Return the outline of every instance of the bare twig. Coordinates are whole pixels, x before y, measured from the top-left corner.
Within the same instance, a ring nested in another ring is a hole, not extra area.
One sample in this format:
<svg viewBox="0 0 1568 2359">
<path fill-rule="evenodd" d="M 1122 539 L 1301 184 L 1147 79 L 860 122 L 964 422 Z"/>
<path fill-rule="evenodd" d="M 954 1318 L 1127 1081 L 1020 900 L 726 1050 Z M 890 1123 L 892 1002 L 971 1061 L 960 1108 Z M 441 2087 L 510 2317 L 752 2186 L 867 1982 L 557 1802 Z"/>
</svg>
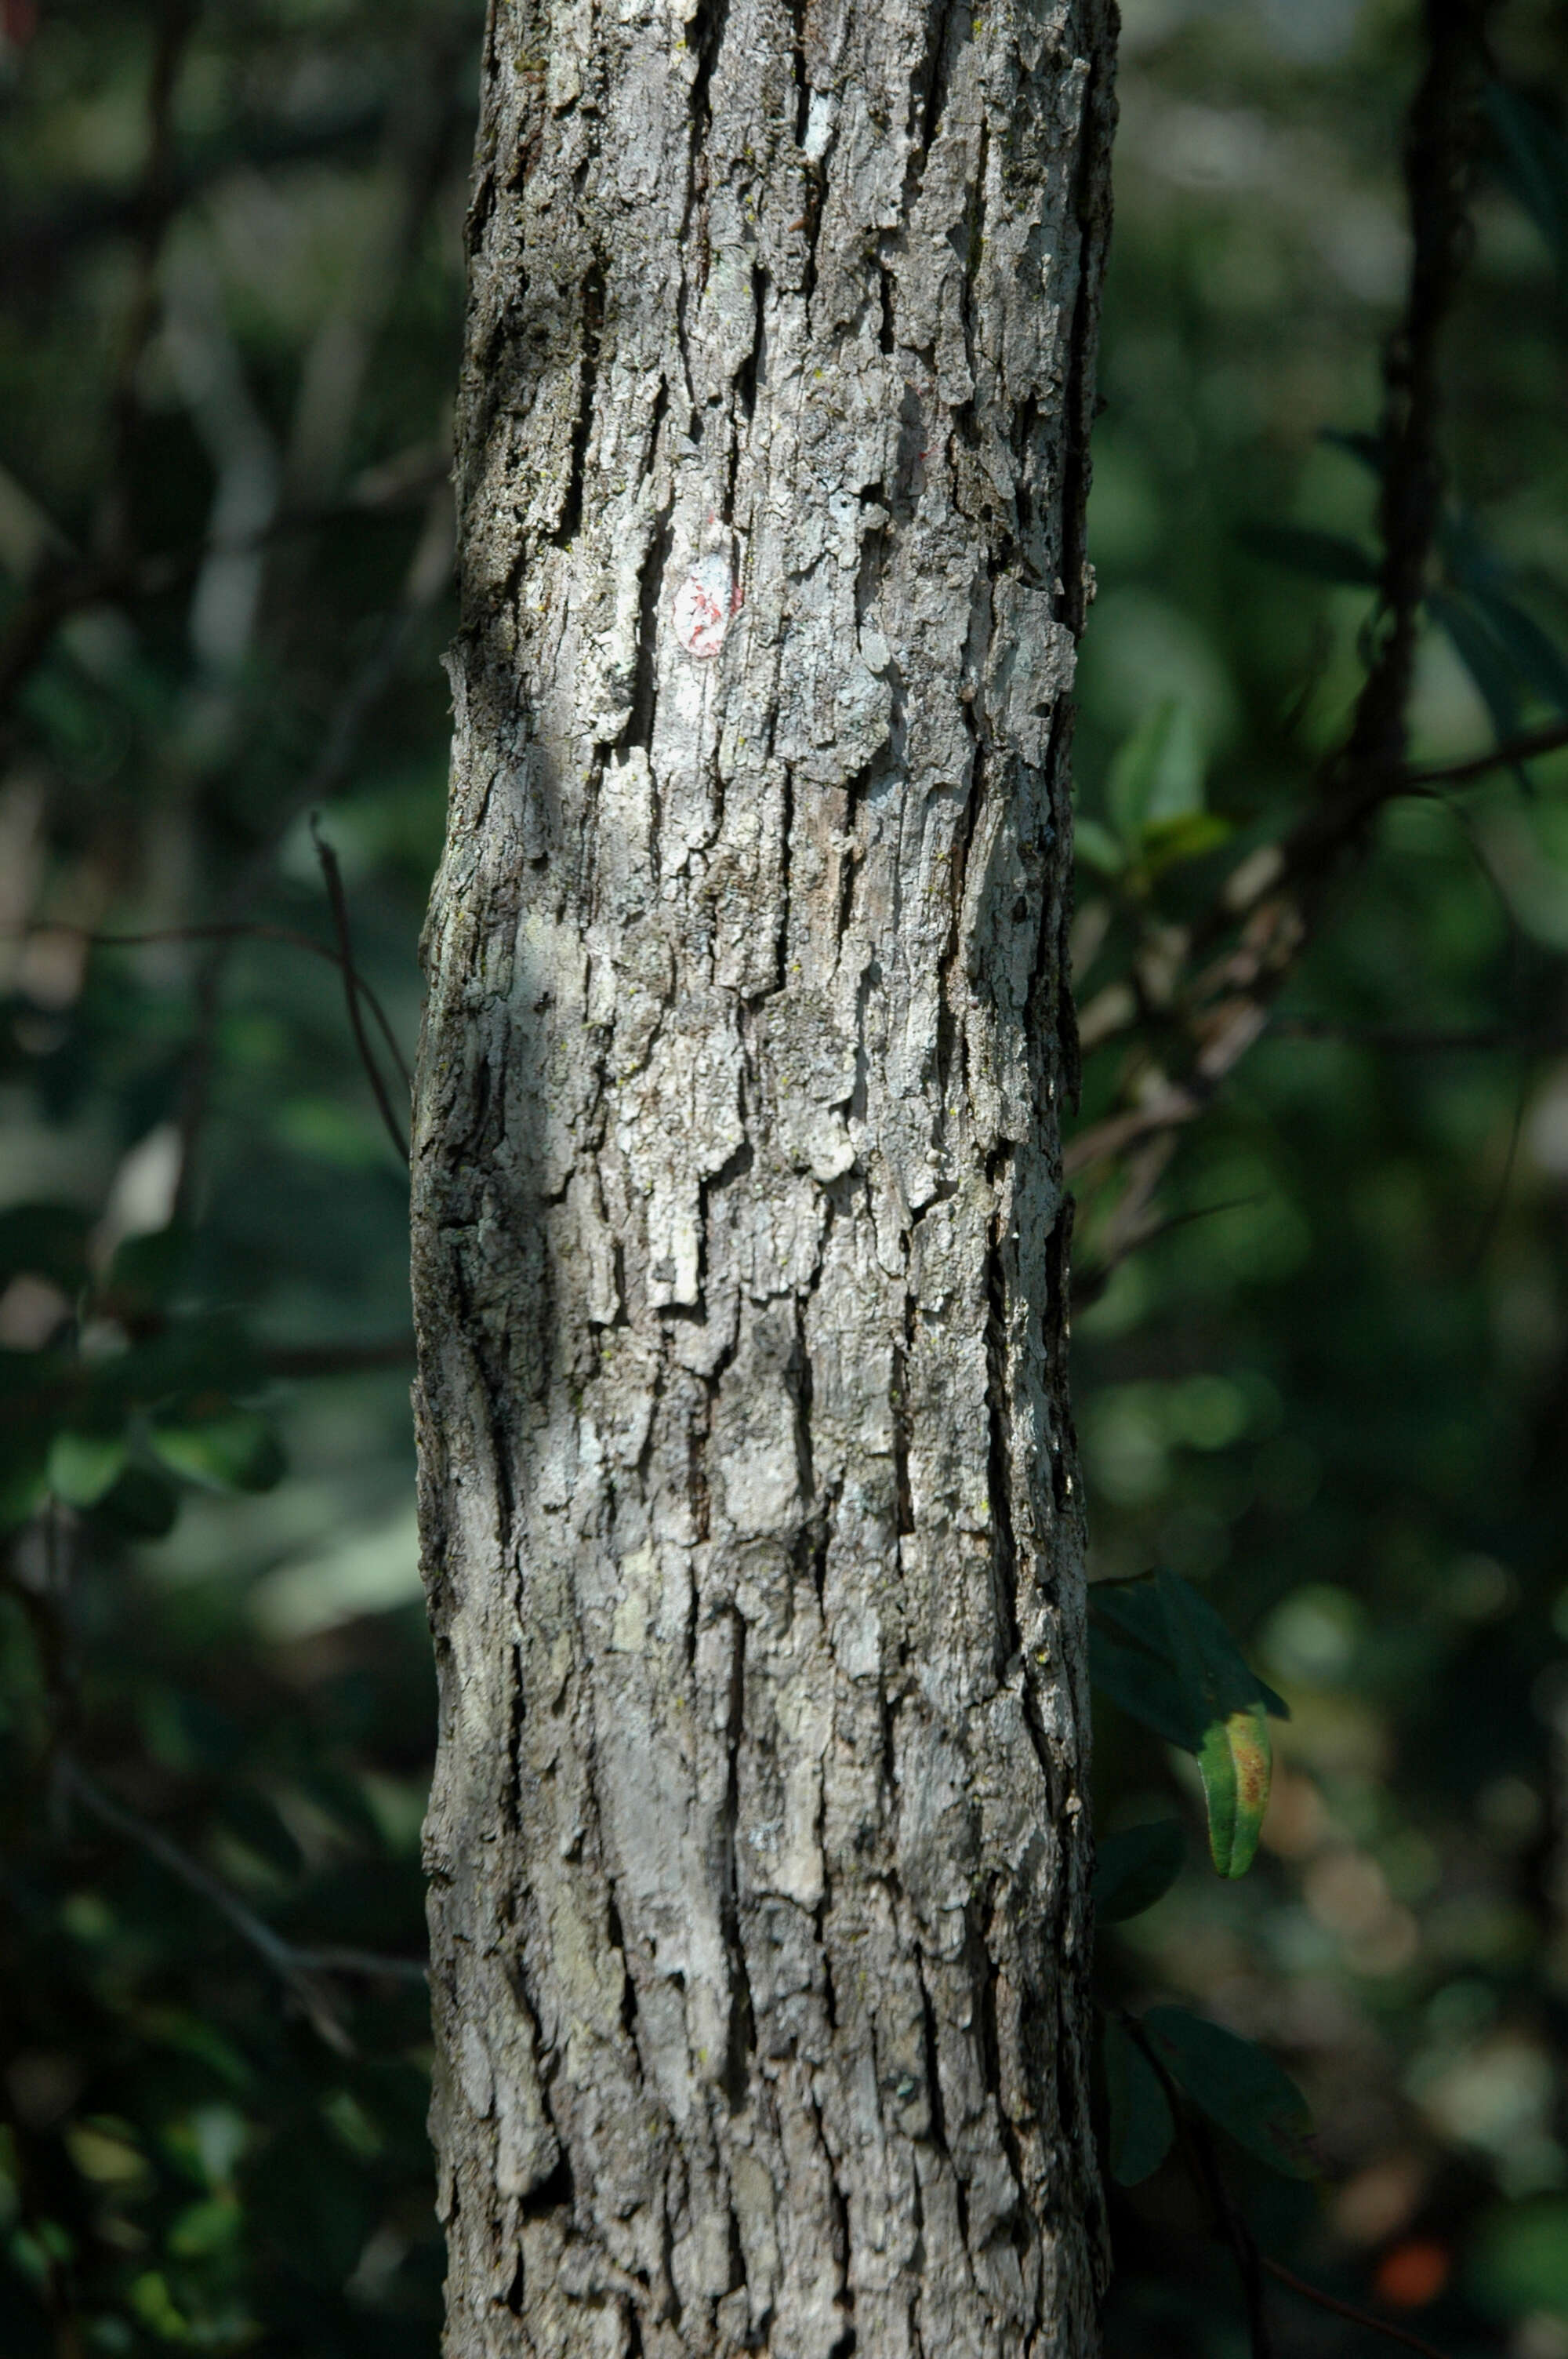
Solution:
<svg viewBox="0 0 1568 2359">
<path fill-rule="evenodd" d="M 83 559 L 53 543 L 0 643 L 0 716 L 7 712 L 23 681 L 46 652 L 58 627 L 75 614 L 103 604 L 133 607 L 182 587 L 214 558 L 240 556 L 359 518 L 393 514 L 427 499 L 449 478 L 450 460 L 446 450 L 421 446 L 370 471 L 340 499 L 281 508 L 266 523 L 248 531 L 214 534 L 145 556 Z"/>
<path fill-rule="evenodd" d="M 1424 2359 L 1448 2359 L 1440 2349 L 1417 2335 L 1328 2294 L 1304 2281 L 1282 2265 L 1266 2255 L 1259 2254 L 1260 2267 L 1276 2280 L 1316 2306 L 1422 2354 Z"/>
<path fill-rule="evenodd" d="M 1568 720 L 1563 720 L 1505 740 L 1478 754 L 1450 762 L 1406 769 L 1397 773 L 1393 791 L 1400 794 L 1414 793 L 1436 785 L 1466 783 L 1498 769 L 1512 767 L 1568 747 Z"/>
<path fill-rule="evenodd" d="M 1115 1250 L 1107 1251 L 1102 1244 L 1101 1256 L 1089 1269 L 1073 1276 L 1073 1307 L 1075 1313 L 1093 1303 L 1103 1293 L 1119 1268 L 1137 1252 L 1175 1230 L 1208 1217 L 1257 1203 L 1261 1200 L 1256 1194 L 1225 1200 L 1140 1225 L 1130 1234 L 1116 1234 Z"/>
<path fill-rule="evenodd" d="M 1359 1027 L 1304 1016 L 1274 1017 L 1268 1027 L 1273 1036 L 1363 1046 L 1383 1051 L 1415 1054 L 1496 1053 L 1500 1050 L 1517 1050 L 1533 1055 L 1568 1049 L 1568 1029 L 1554 1028 L 1530 1033 L 1502 1026 L 1448 1031 L 1395 1027 Z"/>
<path fill-rule="evenodd" d="M 423 1962 L 347 1948 L 306 1949 L 287 1941 L 220 1879 L 156 1827 L 106 1793 L 69 1754 L 59 1756 L 55 1771 L 61 1783 L 101 1822 L 125 1837 L 212 1907 L 297 1999 L 320 2038 L 341 2054 L 352 2053 L 352 2045 L 322 1978 L 334 1974 L 424 1982 L 427 1972 Z"/>
<path fill-rule="evenodd" d="M 410 1160 L 406 1129 L 399 1129 L 383 1076 L 373 1056 L 362 1020 L 347 902 L 336 853 L 320 833 L 316 816 L 312 815 L 310 832 L 321 867 L 340 946 L 340 960 L 349 1016 L 355 1042 L 386 1130 L 405 1164 Z"/>
<path fill-rule="evenodd" d="M 277 942 L 309 952 L 341 969 L 342 951 L 295 929 L 259 922 L 185 926 L 138 931 L 93 931 L 53 920 L 30 929 L 33 934 L 63 932 L 76 935 L 92 948 L 139 948 L 171 942 L 231 941 L 245 939 Z M 356 970 L 354 986 L 371 1010 L 403 1082 L 411 1087 L 411 1074 L 384 1006 L 368 981 Z"/>
<path fill-rule="evenodd" d="M 350 1342 L 312 1345 L 282 1346 L 261 1352 L 260 1360 L 268 1375 L 283 1381 L 300 1381 L 410 1366 L 416 1356 L 416 1340 L 411 1333 L 368 1343 Z"/>
<path fill-rule="evenodd" d="M 174 167 L 173 101 L 184 57 L 197 21 L 199 0 L 164 0 L 148 84 L 146 151 L 136 213 L 136 266 L 133 290 L 122 332 L 110 401 L 111 461 L 97 536 L 99 548 L 106 556 L 124 551 L 130 543 L 130 443 L 141 408 L 136 378 L 157 314 L 157 264 L 167 229 L 179 201 Z"/>
<path fill-rule="evenodd" d="M 417 627 L 445 590 L 450 576 L 453 517 L 450 486 L 443 482 L 427 500 L 425 524 L 406 574 L 401 603 L 368 658 L 351 680 L 329 725 L 319 758 L 297 792 L 278 806 L 266 836 L 240 870 L 225 898 L 224 926 L 232 926 L 268 875 L 279 843 L 299 812 L 331 795 L 346 774 L 364 723 L 391 684 Z M 197 979 L 198 1018 L 187 1065 L 187 1081 L 179 1117 L 181 1147 L 178 1208 L 187 1208 L 194 1191 L 195 1146 L 204 1118 L 211 1071 L 217 1009 L 230 938 L 214 933 L 211 951 Z M 399 1136 L 399 1151 L 406 1160 L 406 1143 Z"/>
<path fill-rule="evenodd" d="M 1066 1169 L 1076 1170 L 1187 1124 L 1206 1103 L 1269 1024 L 1269 1010 L 1319 928 L 1329 894 L 1347 858 L 1362 849 L 1376 812 L 1396 794 L 1427 790 L 1437 781 L 1405 766 L 1405 726 L 1415 647 L 1440 515 L 1443 481 L 1437 438 L 1439 342 L 1469 251 L 1468 202 L 1485 61 L 1484 27 L 1495 0 L 1423 0 L 1427 62 L 1410 113 L 1404 175 L 1412 228 L 1412 255 L 1404 316 L 1385 348 L 1381 454 L 1379 608 L 1368 630 L 1368 669 L 1345 744 L 1322 767 L 1315 801 L 1249 884 L 1246 863 L 1183 945 L 1187 987 L 1162 994 L 1162 1009 L 1186 1035 L 1190 1069 L 1079 1135 L 1067 1150 Z M 1206 970 L 1204 962 L 1240 914 L 1241 936 Z"/>
<path fill-rule="evenodd" d="M 416 1346 L 412 1332 L 391 1338 L 263 1348 L 254 1354 L 254 1363 L 266 1376 L 282 1382 L 299 1382 L 406 1367 L 415 1361 Z M 64 1413 L 87 1399 L 94 1381 L 91 1364 L 79 1363 L 44 1382 L 35 1382 L 28 1390 L 0 1391 L 0 1430 L 28 1422 L 40 1415 Z M 43 1611 L 43 1600 L 19 1584 L 15 1584 L 30 1618 Z"/>
<path fill-rule="evenodd" d="M 1270 2342 L 1261 2307 L 1261 2275 L 1266 2273 L 1314 2305 L 1422 2354 L 1423 2359 L 1446 2359 L 1446 2354 L 1417 2335 L 1320 2290 L 1264 2253 L 1227 2185 L 1208 2127 L 1186 2104 L 1177 2083 L 1135 2017 L 1120 2010 L 1119 2020 L 1158 2077 L 1168 2101 L 1189 2175 L 1209 2207 L 1215 2231 L 1230 2245 L 1245 2290 L 1253 2359 L 1265 2359 Z"/>
<path fill-rule="evenodd" d="M 1264 2302 L 1260 2256 L 1256 2243 L 1225 2181 L 1207 2127 L 1185 2104 L 1179 2086 L 1137 2017 L 1121 2010 L 1121 2023 L 1159 2079 L 1166 2097 L 1190 2177 L 1210 2211 L 1214 2231 L 1229 2245 L 1244 2294 L 1251 2359 L 1271 2359 L 1271 2341 Z"/>
</svg>

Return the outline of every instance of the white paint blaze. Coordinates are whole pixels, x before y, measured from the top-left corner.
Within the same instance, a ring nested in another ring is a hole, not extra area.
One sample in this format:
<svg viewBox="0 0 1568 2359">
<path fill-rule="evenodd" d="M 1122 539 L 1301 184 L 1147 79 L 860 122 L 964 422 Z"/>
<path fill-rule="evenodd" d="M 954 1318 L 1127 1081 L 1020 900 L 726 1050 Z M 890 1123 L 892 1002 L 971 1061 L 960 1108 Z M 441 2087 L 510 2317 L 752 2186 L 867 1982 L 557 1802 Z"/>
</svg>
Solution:
<svg viewBox="0 0 1568 2359">
<path fill-rule="evenodd" d="M 672 616 L 678 643 L 689 654 L 702 660 L 717 656 L 722 647 L 730 621 L 742 603 L 742 592 L 735 582 L 729 560 L 720 553 L 710 553 L 698 559 L 677 590 L 673 602 Z"/>
</svg>

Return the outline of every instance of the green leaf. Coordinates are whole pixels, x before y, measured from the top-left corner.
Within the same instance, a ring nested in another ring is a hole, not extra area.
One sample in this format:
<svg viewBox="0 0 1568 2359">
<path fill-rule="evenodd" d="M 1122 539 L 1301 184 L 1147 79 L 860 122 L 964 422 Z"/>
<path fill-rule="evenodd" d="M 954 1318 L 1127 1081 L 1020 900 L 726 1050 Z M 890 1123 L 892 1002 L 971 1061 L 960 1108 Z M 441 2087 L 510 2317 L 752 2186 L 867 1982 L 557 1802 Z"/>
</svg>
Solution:
<svg viewBox="0 0 1568 2359">
<path fill-rule="evenodd" d="M 1256 2158 L 1288 2177 L 1314 2177 L 1315 2166 L 1305 2143 L 1312 2128 L 1310 2114 L 1296 2084 L 1260 2047 L 1184 2009 L 1168 2005 L 1149 2010 L 1141 2019 L 1141 2031 L 1187 2096 L 1226 2134 Z"/>
<path fill-rule="evenodd" d="M 1167 1633 L 1170 1627 L 1170 1599 L 1176 1599 L 1199 1646 L 1211 1659 L 1220 1693 L 1232 1693 L 1238 1703 L 1260 1700 L 1271 1716 L 1287 1721 L 1292 1717 L 1287 1701 L 1246 1662 L 1222 1616 L 1205 1595 L 1179 1575 L 1162 1569 L 1153 1576 L 1153 1588 Z"/>
<path fill-rule="evenodd" d="M 1174 2124 L 1167 2093 L 1150 2060 L 1116 2018 L 1107 2017 L 1102 2032 L 1108 2112 L 1108 2166 L 1114 2179 L 1121 2185 L 1135 2185 L 1150 2176 L 1164 2159 L 1173 2137 Z"/>
<path fill-rule="evenodd" d="M 1177 864 L 1199 857 L 1228 841 L 1233 832 L 1230 822 L 1217 814 L 1196 810 L 1169 819 L 1152 822 L 1144 829 L 1142 840 L 1142 864 L 1152 876 Z"/>
<path fill-rule="evenodd" d="M 1243 549 L 1259 560 L 1312 578 L 1336 584 L 1375 588 L 1380 579 L 1376 559 L 1348 537 L 1313 527 L 1260 522 L 1241 526 L 1237 537 Z"/>
<path fill-rule="evenodd" d="M 132 1463 L 94 1506 L 94 1515 L 124 1537 L 133 1539 L 155 1539 L 164 1538 L 176 1523 L 178 1508 L 178 1494 L 171 1483 L 155 1471 Z"/>
<path fill-rule="evenodd" d="M 1107 780 L 1107 802 L 1116 831 L 1128 844 L 1136 844 L 1152 823 L 1181 818 L 1201 810 L 1204 798 L 1204 753 L 1193 708 L 1181 699 L 1167 698 L 1147 714 L 1113 758 Z"/>
<path fill-rule="evenodd" d="M 1178 1821 L 1167 1820 L 1141 1825 L 1098 1843 L 1093 1894 L 1097 1918 L 1101 1922 L 1119 1921 L 1137 1915 L 1154 1905 L 1171 1886 L 1184 1862 L 1186 1836 Z"/>
<path fill-rule="evenodd" d="M 1184 1679 L 1173 1652 L 1163 1593 L 1152 1579 L 1098 1583 L 1090 1593 L 1090 1668 L 1092 1683 L 1164 1740 L 1197 1756 L 1213 1713 L 1203 1676 Z M 1189 1620 L 1195 1621 L 1199 1647 L 1225 1664 L 1227 1689 L 1242 1704 L 1259 1701 L 1276 1717 L 1289 1718 L 1289 1707 L 1274 1690 L 1249 1669 L 1215 1608 L 1179 1577 L 1168 1573 L 1161 1578 L 1175 1584 Z"/>
<path fill-rule="evenodd" d="M 1205 1794 L 1211 1857 L 1217 1874 L 1229 1878 L 1240 1877 L 1253 1863 L 1268 1803 L 1271 1777 L 1271 1748 L 1265 1711 L 1260 1703 L 1233 1712 L 1207 1726 L 1197 1756 Z"/>
<path fill-rule="evenodd" d="M 66 1429 L 56 1433 L 49 1451 L 48 1480 L 49 1490 L 68 1506 L 83 1509 L 94 1506 L 116 1484 L 127 1466 L 128 1448 L 123 1430 L 82 1431 Z"/>
<path fill-rule="evenodd" d="M 125 1239 L 114 1255 L 101 1291 L 101 1307 L 112 1315 L 135 1323 L 165 1308 L 184 1277 L 191 1248 L 190 1232 L 182 1223 Z"/>
<path fill-rule="evenodd" d="M 263 1491 L 273 1487 L 285 1471 L 284 1456 L 269 1424 L 259 1413 L 225 1403 L 204 1414 L 170 1415 L 155 1419 L 148 1431 L 152 1448 L 163 1463 L 189 1481 L 221 1490 Z"/>
<path fill-rule="evenodd" d="M 1128 1643 L 1143 1648 L 1169 1664 L 1169 1643 L 1162 1606 L 1152 1575 L 1096 1584 L 1090 1592 L 1090 1614 L 1112 1628 Z"/>
<path fill-rule="evenodd" d="M 247 1334 L 231 1315 L 220 1313 L 173 1318 L 157 1332 L 105 1365 L 99 1381 L 127 1405 L 150 1407 L 208 1393 L 227 1401 L 256 1389 L 264 1379 L 256 1352 Z"/>
<path fill-rule="evenodd" d="M 1264 1688 L 1239 1653 L 1219 1616 L 1203 1597 L 1178 1576 L 1162 1570 L 1155 1577 L 1177 1679 L 1202 1732 L 1196 1753 L 1205 1794 L 1211 1855 L 1217 1873 L 1232 1879 L 1245 1873 L 1254 1858 L 1269 1797 L 1271 1766 Z"/>
<path fill-rule="evenodd" d="M 157 2271 L 146 2271 L 138 2276 L 128 2288 L 130 2307 L 143 2324 L 162 2341 L 183 2343 L 190 2339 L 188 2321 L 176 2305 L 164 2275 Z"/>
<path fill-rule="evenodd" d="M 1246 1662 L 1218 1614 L 1202 1595 L 1174 1573 L 1160 1571 L 1152 1582 L 1103 1583 L 1091 1594 L 1090 1674 L 1094 1685 L 1164 1740 L 1195 1755 L 1204 1784 L 1211 1854 L 1217 1872 L 1231 1878 L 1244 1873 L 1253 1859 L 1268 1799 L 1272 1758 L 1265 1715 L 1289 1716 L 1287 1704 Z"/>
<path fill-rule="evenodd" d="M 1124 848 L 1109 829 L 1092 819 L 1076 818 L 1074 824 L 1074 847 L 1077 858 L 1106 875 L 1116 876 L 1127 867 L 1127 854 Z"/>
<path fill-rule="evenodd" d="M 202 2198 L 184 2207 L 172 2223 L 167 2237 L 167 2249 L 178 2259 L 201 2258 L 234 2242 L 244 2223 L 241 2206 L 232 2195 L 218 2194 Z"/>
<path fill-rule="evenodd" d="M 0 1212 L 0 1288 L 19 1274 L 45 1278 L 72 1297 L 85 1282 L 87 1272 L 87 1243 L 92 1223 L 90 1215 L 73 1207 L 57 1203 L 24 1203 Z"/>
<path fill-rule="evenodd" d="M 1091 1619 L 1089 1637 L 1090 1677 L 1093 1686 L 1165 1742 L 1194 1752 L 1202 1734 L 1193 1727 L 1191 1715 L 1168 1659 L 1108 1630 L 1101 1620 Z"/>
<path fill-rule="evenodd" d="M 1487 88 L 1483 103 L 1498 144 L 1499 179 L 1540 229 L 1561 277 L 1568 282 L 1568 140 L 1546 114 L 1521 96 L 1494 82 Z"/>
<path fill-rule="evenodd" d="M 30 1520 L 41 1506 L 49 1492 L 49 1465 L 53 1430 L 47 1421 L 36 1416 L 6 1416 L 0 1419 L 0 1531 L 15 1530 Z"/>
<path fill-rule="evenodd" d="M 1432 591 L 1427 603 L 1433 619 L 1444 629 L 1484 703 L 1499 744 L 1519 733 L 1521 709 L 1516 671 L 1486 623 L 1465 598 L 1450 592 Z"/>
<path fill-rule="evenodd" d="M 137 2019 L 144 2037 L 204 2064 L 222 2083 L 242 2095 L 255 2086 L 255 2071 L 242 2050 L 204 2018 L 182 2007 L 173 2006 L 146 2011 Z"/>
<path fill-rule="evenodd" d="M 1568 712 L 1568 661 L 1542 628 L 1507 596 L 1495 588 L 1478 585 L 1471 587 L 1470 596 L 1506 658 L 1536 694 L 1560 712 Z"/>
</svg>

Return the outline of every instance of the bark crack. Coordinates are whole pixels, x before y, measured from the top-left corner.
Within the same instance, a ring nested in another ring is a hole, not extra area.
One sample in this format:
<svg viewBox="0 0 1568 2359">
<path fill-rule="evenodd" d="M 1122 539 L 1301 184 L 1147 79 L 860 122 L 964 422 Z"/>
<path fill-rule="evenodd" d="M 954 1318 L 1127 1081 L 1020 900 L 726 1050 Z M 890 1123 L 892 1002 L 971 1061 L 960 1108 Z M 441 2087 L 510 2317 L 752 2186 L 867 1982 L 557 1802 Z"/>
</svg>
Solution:
<svg viewBox="0 0 1568 2359">
<path fill-rule="evenodd" d="M 568 548 L 581 529 L 588 451 L 592 426 L 604 317 L 605 278 L 602 264 L 596 254 L 585 274 L 581 288 L 581 318 L 577 410 L 570 442 L 568 481 L 554 538 L 558 547 Z"/>
<path fill-rule="evenodd" d="M 740 1813 L 740 1755 L 744 1734 L 746 1622 L 738 1608 L 730 1608 L 732 1644 L 730 1704 L 726 1735 L 727 1775 L 722 1823 L 723 1863 L 720 1893 L 721 1931 L 727 1962 L 730 2002 L 722 2086 L 731 2114 L 740 2114 L 746 2104 L 756 2033 L 752 1989 L 745 1958 L 740 1912 L 739 1831 Z"/>
</svg>

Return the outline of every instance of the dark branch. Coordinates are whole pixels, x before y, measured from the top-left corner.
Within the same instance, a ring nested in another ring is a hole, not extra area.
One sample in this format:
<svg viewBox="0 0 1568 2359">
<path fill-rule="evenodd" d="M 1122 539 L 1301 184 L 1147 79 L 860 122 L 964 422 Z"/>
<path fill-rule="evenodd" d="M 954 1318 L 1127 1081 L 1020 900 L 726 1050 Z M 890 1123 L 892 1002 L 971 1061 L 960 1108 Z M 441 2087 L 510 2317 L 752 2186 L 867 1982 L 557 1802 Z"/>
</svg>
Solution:
<svg viewBox="0 0 1568 2359">
<path fill-rule="evenodd" d="M 274 1348 L 261 1353 L 261 1362 L 268 1375 L 277 1379 L 299 1381 L 404 1367 L 412 1364 L 416 1355 L 416 1340 L 412 1333 L 369 1343 L 344 1343 Z"/>
<path fill-rule="evenodd" d="M 1397 781 L 1390 787 L 1390 795 L 1415 793 L 1434 786 L 1466 783 L 1498 769 L 1514 767 L 1568 747 L 1568 719 L 1501 741 L 1483 753 L 1448 763 L 1407 769 L 1397 774 Z"/>
<path fill-rule="evenodd" d="M 1417 2335 L 1325 2293 L 1303 2280 L 1270 2256 L 1259 2254 L 1260 2267 L 1276 2280 L 1316 2306 L 1423 2354 L 1423 2359 L 1446 2359 L 1446 2354 Z"/>
<path fill-rule="evenodd" d="M 1269 1024 L 1269 1010 L 1319 928 L 1329 892 L 1346 861 L 1364 849 L 1375 813 L 1399 793 L 1424 791 L 1436 781 L 1405 765 L 1406 717 L 1417 637 L 1440 516 L 1444 482 L 1438 447 L 1440 342 L 1470 250 L 1469 205 L 1486 63 L 1485 28 L 1494 0 L 1424 0 L 1427 64 L 1410 112 L 1404 171 L 1413 237 L 1405 313 L 1385 348 L 1381 452 L 1379 610 L 1372 625 L 1372 655 L 1346 740 L 1319 772 L 1317 798 L 1276 850 L 1244 864 L 1191 933 L 1184 957 L 1185 988 L 1165 988 L 1159 1010 L 1185 1034 L 1187 1071 L 1150 1086 L 1146 1066 L 1137 1077 L 1143 1101 L 1101 1121 L 1072 1141 L 1065 1160 L 1069 1173 L 1184 1125 L 1204 1108 Z M 1203 962 L 1240 917 L 1241 937 L 1205 969 Z"/>
<path fill-rule="evenodd" d="M 285 507 L 255 531 L 211 537 L 144 556 L 90 560 L 70 555 L 55 540 L 0 644 L 0 715 L 7 712 L 22 682 L 47 651 L 57 628 L 74 614 L 103 603 L 132 607 L 185 586 L 211 558 L 245 554 L 338 524 L 398 511 L 425 499 L 450 475 L 450 460 L 445 451 L 421 445 L 368 471 L 342 499 Z"/>
<path fill-rule="evenodd" d="M 294 929 L 259 922 L 237 922 L 231 924 L 193 925 L 139 932 L 82 932 L 81 938 L 94 948 L 135 948 L 175 941 L 232 941 L 244 939 L 281 942 L 321 958 L 341 971 L 343 964 L 343 951 Z M 355 969 L 352 978 L 354 987 L 371 1010 L 404 1083 L 412 1087 L 410 1071 L 381 1001 L 364 977 Z M 52 923 L 39 931 L 76 931 L 80 929 Z"/>
<path fill-rule="evenodd" d="M 103 1824 L 128 1839 L 219 1912 L 300 2003 L 319 2035 L 341 2054 L 352 2053 L 352 2043 L 320 1978 L 336 1974 L 424 1983 L 427 1972 L 422 1962 L 340 1947 L 302 1948 L 285 1940 L 227 1886 L 155 1826 L 104 1792 L 70 1755 L 60 1754 L 54 1766 L 59 1782 Z"/>
<path fill-rule="evenodd" d="M 406 1166 L 410 1158 L 406 1133 L 397 1125 L 383 1076 L 373 1056 L 362 1015 L 357 974 L 353 960 L 350 919 L 339 862 L 332 847 L 321 835 L 314 814 L 310 822 L 310 832 L 320 864 L 338 938 L 347 1007 L 355 1043 L 389 1136 Z"/>
<path fill-rule="evenodd" d="M 137 375 L 159 311 L 158 265 L 164 239 L 179 201 L 174 170 L 174 98 L 184 58 L 198 18 L 197 0 L 164 0 L 150 71 L 147 97 L 147 142 L 135 223 L 136 260 L 133 288 L 122 330 L 109 405 L 110 467 L 96 537 L 99 550 L 107 556 L 125 555 L 131 545 L 130 469 L 133 439 L 142 411 Z"/>
<path fill-rule="evenodd" d="M 1197 2191 L 1209 2206 L 1214 2231 L 1230 2245 L 1245 2290 L 1253 2359 L 1265 2359 L 1269 2337 L 1261 2308 L 1261 2275 L 1266 2273 L 1314 2305 L 1422 2354 L 1423 2359 L 1446 2359 L 1446 2354 L 1420 2337 L 1320 2290 L 1260 2250 L 1251 2229 L 1227 2185 L 1208 2127 L 1186 2104 L 1182 2093 L 1137 2018 L 1123 2011 L 1119 2019 L 1159 2078 L 1172 2109 L 1184 2158 Z"/>
</svg>

